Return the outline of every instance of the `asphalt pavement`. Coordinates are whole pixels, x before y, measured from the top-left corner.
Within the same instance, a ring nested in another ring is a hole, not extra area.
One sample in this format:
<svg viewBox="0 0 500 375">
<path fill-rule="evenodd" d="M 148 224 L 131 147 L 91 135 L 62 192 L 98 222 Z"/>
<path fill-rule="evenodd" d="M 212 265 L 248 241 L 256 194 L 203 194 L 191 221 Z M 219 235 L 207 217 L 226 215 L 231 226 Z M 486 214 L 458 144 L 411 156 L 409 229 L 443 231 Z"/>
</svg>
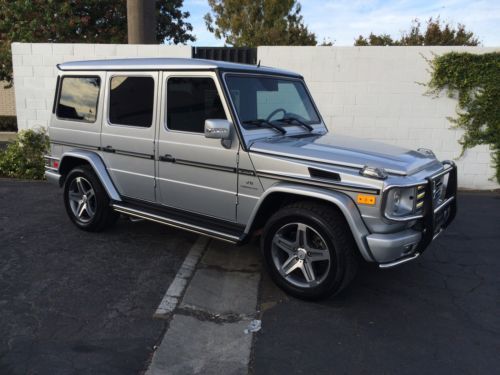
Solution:
<svg viewBox="0 0 500 375">
<path fill-rule="evenodd" d="M 372 267 L 363 267 L 351 286 L 336 298 L 316 303 L 304 302 L 288 297 L 275 287 L 265 275 L 261 290 L 262 330 L 256 335 L 250 372 L 258 374 L 498 374 L 500 365 L 500 194 L 478 193 L 460 193 L 459 198 L 459 210 L 456 220 L 448 229 L 418 260 L 394 269 L 382 270 Z"/>
<path fill-rule="evenodd" d="M 166 321 L 151 318 L 191 246 L 196 239 L 195 235 L 149 222 L 133 222 L 122 220 L 110 231 L 96 234 L 80 231 L 67 218 L 62 201 L 61 190 L 44 182 L 28 182 L 0 179 L 0 374 L 138 374 L 145 371 L 155 345 L 159 343 L 168 325 Z"/>
<path fill-rule="evenodd" d="M 500 193 L 460 193 L 457 220 L 419 259 L 395 269 L 381 270 L 372 266 L 364 266 L 350 287 L 335 298 L 313 303 L 293 299 L 277 289 L 261 269 L 257 241 L 239 249 L 216 241 L 207 242 L 206 251 L 198 264 L 193 263 L 194 276 L 186 279 L 186 292 L 179 292 L 179 306 L 161 319 L 153 317 L 173 281 L 183 274 L 181 266 L 200 237 L 149 222 L 133 222 L 122 218 L 111 231 L 96 234 L 80 231 L 71 224 L 64 210 L 60 190 L 46 183 L 0 179 L 0 374 L 113 374 L 200 373 L 271 374 L 497 374 L 500 362 Z M 243 332 L 252 319 L 261 319 L 263 328 L 252 336 Z"/>
</svg>

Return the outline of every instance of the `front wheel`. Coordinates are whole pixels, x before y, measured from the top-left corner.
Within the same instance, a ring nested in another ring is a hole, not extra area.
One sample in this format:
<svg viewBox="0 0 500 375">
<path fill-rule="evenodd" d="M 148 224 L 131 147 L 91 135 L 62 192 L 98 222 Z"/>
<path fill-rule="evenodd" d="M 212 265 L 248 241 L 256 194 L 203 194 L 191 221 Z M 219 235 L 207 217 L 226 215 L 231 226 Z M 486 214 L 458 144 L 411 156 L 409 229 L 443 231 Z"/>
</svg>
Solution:
<svg viewBox="0 0 500 375">
<path fill-rule="evenodd" d="M 356 248 L 352 235 L 343 215 L 338 211 L 331 207 L 312 202 L 305 201 L 291 204 L 280 210 L 271 217 L 265 227 L 261 242 L 261 246 L 264 254 L 265 262 L 272 278 L 276 284 L 290 294 L 299 298 L 312 300 L 322 298 L 338 293 L 347 286 L 354 277 L 357 269 Z"/>
<path fill-rule="evenodd" d="M 71 170 L 65 180 L 64 189 L 64 201 L 67 213 L 74 224 L 81 229 L 88 231 L 100 231 L 114 224 L 118 218 L 118 214 L 110 207 L 110 199 L 92 168 L 88 166 L 82 166 Z"/>
</svg>

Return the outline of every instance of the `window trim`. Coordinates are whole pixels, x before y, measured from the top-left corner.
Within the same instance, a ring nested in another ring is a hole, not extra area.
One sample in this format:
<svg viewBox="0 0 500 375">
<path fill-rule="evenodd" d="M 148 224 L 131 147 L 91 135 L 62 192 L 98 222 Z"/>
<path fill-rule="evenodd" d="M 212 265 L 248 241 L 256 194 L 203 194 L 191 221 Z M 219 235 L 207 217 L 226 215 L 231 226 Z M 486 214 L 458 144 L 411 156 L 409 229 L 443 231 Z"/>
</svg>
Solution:
<svg viewBox="0 0 500 375">
<path fill-rule="evenodd" d="M 141 129 L 150 129 L 154 127 L 155 121 L 156 104 L 157 104 L 155 99 L 157 95 L 156 93 L 157 89 L 157 83 L 154 76 L 151 74 L 111 74 L 107 83 L 107 88 L 109 88 L 107 97 L 107 114 L 106 119 L 107 125 L 114 127 L 119 127 Z M 140 77 L 151 78 L 153 81 L 153 103 L 152 118 L 151 123 L 148 127 L 135 125 L 120 124 L 112 123 L 110 119 L 111 91 L 111 80 L 115 77 Z"/>
<path fill-rule="evenodd" d="M 216 77 L 209 75 L 175 75 L 169 75 L 165 81 L 165 91 L 164 89 L 165 97 L 165 106 L 163 122 L 163 128 L 168 132 L 179 133 L 183 134 L 200 135 L 204 137 L 204 131 L 200 132 L 193 132 L 181 130 L 171 129 L 169 128 L 167 119 L 168 117 L 168 81 L 172 78 L 189 78 L 193 79 L 206 78 L 211 79 L 215 86 L 218 95 L 220 100 L 227 120 L 228 118 L 226 110 L 224 107 L 223 98 L 224 100 L 225 96 L 221 94 L 222 88 L 218 87 Z"/>
<path fill-rule="evenodd" d="M 55 115 L 58 120 L 65 121 L 75 122 L 89 124 L 94 124 L 98 121 L 99 105 L 101 93 L 102 85 L 102 80 L 100 76 L 96 75 L 61 75 L 59 82 L 59 87 L 57 91 L 57 99 L 55 107 Z M 61 93 L 62 95 L 63 82 L 65 78 L 97 78 L 99 81 L 99 88 L 96 100 L 96 105 L 95 120 L 93 121 L 80 120 L 61 117 L 58 116 L 58 108 L 60 103 Z"/>
</svg>

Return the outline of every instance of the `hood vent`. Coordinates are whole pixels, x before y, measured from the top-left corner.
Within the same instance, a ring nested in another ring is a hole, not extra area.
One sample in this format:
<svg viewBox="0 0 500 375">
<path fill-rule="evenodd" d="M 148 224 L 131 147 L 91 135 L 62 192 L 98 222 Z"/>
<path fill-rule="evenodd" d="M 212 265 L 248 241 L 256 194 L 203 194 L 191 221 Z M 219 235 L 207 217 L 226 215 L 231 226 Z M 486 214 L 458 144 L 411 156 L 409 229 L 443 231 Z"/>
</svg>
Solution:
<svg viewBox="0 0 500 375">
<path fill-rule="evenodd" d="M 337 181 L 341 181 L 340 175 L 338 173 L 322 170 L 321 169 L 309 168 L 309 173 L 312 178 L 317 178 L 325 180 Z"/>
</svg>

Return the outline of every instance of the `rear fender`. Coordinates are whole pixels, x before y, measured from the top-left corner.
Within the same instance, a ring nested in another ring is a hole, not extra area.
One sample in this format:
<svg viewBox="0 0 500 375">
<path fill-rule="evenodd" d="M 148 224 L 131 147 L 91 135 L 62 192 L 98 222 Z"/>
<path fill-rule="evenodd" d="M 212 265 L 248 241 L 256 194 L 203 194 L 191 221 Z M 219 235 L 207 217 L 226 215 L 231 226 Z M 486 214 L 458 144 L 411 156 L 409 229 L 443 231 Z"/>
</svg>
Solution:
<svg viewBox="0 0 500 375">
<path fill-rule="evenodd" d="M 105 165 L 100 156 L 95 152 L 84 150 L 73 150 L 64 153 L 61 158 L 59 168 L 59 173 L 63 176 L 69 172 L 68 167 L 75 159 L 79 159 L 88 163 L 93 169 L 106 191 L 110 199 L 116 201 L 121 201 L 121 198 L 108 173 Z"/>
</svg>

